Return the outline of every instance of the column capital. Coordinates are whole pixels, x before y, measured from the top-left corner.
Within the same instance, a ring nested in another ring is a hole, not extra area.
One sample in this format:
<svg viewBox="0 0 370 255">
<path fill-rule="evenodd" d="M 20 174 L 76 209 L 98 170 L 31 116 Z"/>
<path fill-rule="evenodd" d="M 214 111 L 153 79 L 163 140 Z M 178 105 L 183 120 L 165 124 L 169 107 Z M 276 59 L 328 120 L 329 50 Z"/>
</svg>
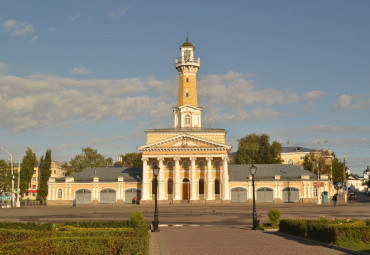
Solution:
<svg viewBox="0 0 370 255">
<path fill-rule="evenodd" d="M 176 161 L 180 161 L 182 159 L 179 157 L 174 157 L 173 159 Z"/>
<path fill-rule="evenodd" d="M 196 161 L 197 158 L 195 157 L 190 157 L 191 162 L 192 161 Z"/>
<path fill-rule="evenodd" d="M 164 157 L 158 157 L 157 160 L 160 161 L 164 161 Z"/>
<path fill-rule="evenodd" d="M 227 156 L 225 156 L 221 158 L 223 159 L 221 160 L 229 162 L 230 158 Z"/>
<path fill-rule="evenodd" d="M 213 159 L 213 157 L 207 157 L 206 160 L 208 161 L 212 161 Z"/>
<path fill-rule="evenodd" d="M 145 157 L 144 157 L 141 158 L 142 161 L 147 161 L 145 162 L 149 161 L 149 158 Z"/>
</svg>

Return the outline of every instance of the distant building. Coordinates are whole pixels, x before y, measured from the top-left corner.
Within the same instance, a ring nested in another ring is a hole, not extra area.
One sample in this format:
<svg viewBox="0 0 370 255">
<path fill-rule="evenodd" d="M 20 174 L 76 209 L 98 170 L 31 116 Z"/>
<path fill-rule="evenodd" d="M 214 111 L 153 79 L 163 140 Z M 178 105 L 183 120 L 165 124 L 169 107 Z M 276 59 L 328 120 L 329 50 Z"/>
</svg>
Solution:
<svg viewBox="0 0 370 255">
<path fill-rule="evenodd" d="M 26 191 L 24 197 L 23 195 L 23 199 L 27 199 L 34 200 L 36 199 L 39 185 L 39 181 L 40 173 L 39 165 L 38 165 L 34 168 L 34 172 L 31 178 L 31 180 L 30 185 Z M 62 169 L 61 165 L 62 165 L 60 162 L 56 161 L 52 161 L 51 166 L 51 178 L 60 178 L 65 176 L 66 172 L 66 170 Z"/>
<path fill-rule="evenodd" d="M 363 177 L 355 177 L 350 175 L 347 179 L 347 186 L 349 190 L 349 192 L 363 192 L 368 191 L 368 187 L 367 184 L 365 184 L 370 178 L 370 169 L 368 165 L 367 167 L 368 168 L 363 171 Z"/>
</svg>

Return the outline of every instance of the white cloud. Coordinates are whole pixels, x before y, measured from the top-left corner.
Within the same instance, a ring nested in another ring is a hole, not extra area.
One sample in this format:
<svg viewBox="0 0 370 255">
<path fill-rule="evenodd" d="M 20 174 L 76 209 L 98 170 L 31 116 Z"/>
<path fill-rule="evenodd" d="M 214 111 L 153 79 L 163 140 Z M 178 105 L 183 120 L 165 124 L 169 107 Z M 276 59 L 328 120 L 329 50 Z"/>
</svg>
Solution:
<svg viewBox="0 0 370 255">
<path fill-rule="evenodd" d="M 361 109 L 365 109 L 370 108 L 370 91 L 366 93 L 349 95 L 343 95 L 338 98 L 335 103 L 334 106 L 335 109 L 340 109 L 342 108 L 356 110 Z"/>
<path fill-rule="evenodd" d="M 31 34 L 35 32 L 33 25 L 30 24 L 26 22 L 21 22 L 14 20 L 7 20 L 3 23 L 3 27 L 5 28 L 5 31 L 10 32 L 11 35 L 14 36 L 23 36 Z"/>
<path fill-rule="evenodd" d="M 312 101 L 321 99 L 325 93 L 321 91 L 308 91 L 301 95 L 295 93 L 290 91 L 282 91 L 275 89 L 260 89 L 254 85 L 254 81 L 249 79 L 250 75 L 244 75 L 240 73 L 230 71 L 222 75 L 208 75 L 199 80 L 198 85 L 199 104 L 204 107 L 207 112 L 205 119 L 209 124 L 224 123 L 231 121 L 242 122 L 240 121 L 263 120 L 272 119 L 285 114 L 274 109 L 271 107 L 282 105 L 297 104 L 308 101 L 312 105 Z"/>
<path fill-rule="evenodd" d="M 39 37 L 36 35 L 35 36 L 34 35 L 30 41 L 32 43 L 38 40 Z"/>
<path fill-rule="evenodd" d="M 89 70 L 85 67 L 81 66 L 83 67 L 76 67 L 71 70 L 70 74 L 77 75 L 81 75 L 90 74 L 91 72 L 91 70 Z"/>
<path fill-rule="evenodd" d="M 121 17 L 125 15 L 127 11 L 128 8 L 126 7 L 122 7 L 120 8 L 116 11 L 111 11 L 107 13 L 107 15 L 109 18 L 116 19 Z"/>
<path fill-rule="evenodd" d="M 353 97 L 349 95 L 343 95 L 341 96 L 337 99 L 335 104 L 334 107 L 336 109 L 344 108 L 348 108 L 350 104 Z"/>
<path fill-rule="evenodd" d="M 46 128 L 50 126 L 60 126 L 67 125 L 71 122 L 86 121 L 97 121 L 107 118 L 115 118 L 121 121 L 137 118 L 139 116 L 151 116 L 154 118 L 161 118 L 167 116 L 161 112 L 171 112 L 170 106 L 154 97 L 149 96 L 154 93 L 152 88 L 153 84 L 160 83 L 159 81 L 153 81 L 153 78 L 141 78 L 117 80 L 77 80 L 45 75 L 35 75 L 26 78 L 22 78 L 11 76 L 0 76 L 0 107 L 2 110 L 0 113 L 0 127 L 6 127 L 16 131 L 22 130 Z"/>
</svg>

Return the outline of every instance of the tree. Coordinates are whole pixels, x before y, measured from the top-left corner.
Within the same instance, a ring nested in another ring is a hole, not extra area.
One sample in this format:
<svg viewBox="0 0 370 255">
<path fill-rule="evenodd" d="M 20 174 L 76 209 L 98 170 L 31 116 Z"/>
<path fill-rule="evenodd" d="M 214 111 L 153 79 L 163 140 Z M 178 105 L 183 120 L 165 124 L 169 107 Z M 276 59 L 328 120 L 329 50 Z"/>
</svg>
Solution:
<svg viewBox="0 0 370 255">
<path fill-rule="evenodd" d="M 44 200 L 46 200 L 47 194 L 48 196 L 48 181 L 50 177 L 51 173 L 51 165 L 52 161 L 51 156 L 51 151 L 49 148 L 46 152 L 45 157 L 41 157 L 40 161 L 39 170 L 39 182 L 38 193 L 38 197 Z"/>
<path fill-rule="evenodd" d="M 319 173 L 322 174 L 326 174 L 330 177 L 332 175 L 331 171 L 331 165 L 327 164 L 324 157 L 321 156 L 326 155 L 330 153 L 327 151 L 313 151 L 306 155 L 303 162 L 303 169 L 308 170 L 317 174 Z M 319 164 L 319 169 L 317 169 L 315 165 L 314 167 L 314 162 L 318 162 Z"/>
<path fill-rule="evenodd" d="M 238 149 L 235 158 L 235 163 L 238 164 L 281 164 L 282 160 L 280 155 L 281 149 L 281 144 L 275 140 L 271 145 L 270 142 L 270 137 L 266 134 L 258 135 L 253 133 L 242 138 L 238 140 Z"/>
<path fill-rule="evenodd" d="M 370 179 L 366 181 L 365 181 L 364 185 L 367 185 L 368 188 L 370 188 Z"/>
<path fill-rule="evenodd" d="M 4 160 L 0 160 L 0 190 L 9 192 L 11 189 L 11 168 L 9 164 Z"/>
<path fill-rule="evenodd" d="M 21 170 L 20 187 L 20 192 L 23 197 L 23 195 L 25 190 L 28 190 L 31 180 L 32 176 L 34 173 L 34 169 L 37 165 L 37 162 L 36 155 L 33 153 L 31 148 L 28 148 L 24 157 L 23 158 L 21 166 Z"/>
<path fill-rule="evenodd" d="M 62 168 L 66 170 L 68 175 L 90 168 L 107 167 L 112 167 L 113 163 L 113 162 L 112 158 L 106 158 L 101 154 L 100 154 L 95 150 L 89 147 L 87 147 L 82 149 L 82 153 L 77 155 L 73 158 L 70 160 L 69 164 L 65 162 L 62 166 Z"/>
<path fill-rule="evenodd" d="M 334 185 L 338 188 L 337 183 L 342 183 L 343 186 L 343 163 L 336 157 L 335 153 L 332 153 L 333 158 L 332 165 L 332 176 Z"/>
<path fill-rule="evenodd" d="M 142 168 L 143 164 L 141 159 L 142 157 L 142 153 L 128 153 L 122 156 L 122 165 L 123 167 L 132 168 Z"/>
</svg>

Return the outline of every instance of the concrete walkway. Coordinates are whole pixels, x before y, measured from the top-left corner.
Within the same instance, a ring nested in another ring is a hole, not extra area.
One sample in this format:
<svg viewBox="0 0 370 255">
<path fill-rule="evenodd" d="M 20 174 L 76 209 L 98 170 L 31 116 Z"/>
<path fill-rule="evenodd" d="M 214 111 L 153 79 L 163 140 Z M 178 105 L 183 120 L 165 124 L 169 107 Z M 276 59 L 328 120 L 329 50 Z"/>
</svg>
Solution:
<svg viewBox="0 0 370 255">
<path fill-rule="evenodd" d="M 252 230 L 244 226 L 224 226 L 216 225 L 214 226 L 177 226 L 160 227 L 160 232 L 156 233 L 151 233 L 151 240 L 150 255 L 225 255 L 258 254 L 306 254 L 324 254 L 328 255 L 335 254 L 350 254 L 348 253 L 332 249 L 322 246 L 300 239 L 283 235 Z"/>
</svg>

